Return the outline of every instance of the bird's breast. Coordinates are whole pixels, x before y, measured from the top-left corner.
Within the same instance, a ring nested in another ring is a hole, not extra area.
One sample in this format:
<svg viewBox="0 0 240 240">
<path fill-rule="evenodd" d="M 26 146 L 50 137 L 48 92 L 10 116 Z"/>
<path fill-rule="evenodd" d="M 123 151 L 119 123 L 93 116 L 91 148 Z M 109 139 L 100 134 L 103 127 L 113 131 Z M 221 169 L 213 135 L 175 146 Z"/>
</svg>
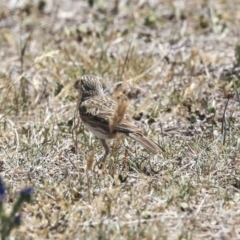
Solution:
<svg viewBox="0 0 240 240">
<path fill-rule="evenodd" d="M 89 122 L 83 121 L 84 126 L 95 136 L 100 139 L 110 139 L 114 137 L 116 135 L 114 134 L 110 134 L 109 127 L 106 128 L 98 125 L 96 124 L 93 125 L 88 123 Z"/>
</svg>

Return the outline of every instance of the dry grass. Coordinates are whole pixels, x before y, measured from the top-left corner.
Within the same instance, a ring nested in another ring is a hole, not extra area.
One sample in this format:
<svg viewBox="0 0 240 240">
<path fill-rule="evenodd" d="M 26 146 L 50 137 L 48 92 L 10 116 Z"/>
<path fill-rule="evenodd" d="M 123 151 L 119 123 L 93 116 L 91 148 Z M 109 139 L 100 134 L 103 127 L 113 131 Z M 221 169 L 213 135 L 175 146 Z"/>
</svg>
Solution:
<svg viewBox="0 0 240 240">
<path fill-rule="evenodd" d="M 0 165 L 1 174 L 8 186 L 9 197 L 6 203 L 10 208 L 18 190 L 24 186 L 33 186 L 36 192 L 32 204 L 24 206 L 21 213 L 23 224 L 11 235 L 16 239 L 240 239 L 240 173 L 239 138 L 240 134 L 239 87 L 239 59 L 236 47 L 239 39 L 240 8 L 237 0 L 195 1 L 113 1 L 109 3 L 102 1 L 93 1 L 93 7 L 88 6 L 91 1 L 47 1 L 44 7 L 44 1 L 2 1 L 0 11 Z M 131 104 L 130 113 L 150 138 L 164 146 L 166 151 L 162 159 L 157 159 L 143 151 L 134 141 L 117 139 L 112 142 L 112 152 L 105 171 L 91 170 L 94 159 L 101 155 L 103 149 L 96 139 L 89 134 L 74 116 L 78 95 L 73 83 L 84 73 L 101 75 L 106 93 L 113 96 L 123 92 L 128 96 Z"/>
<path fill-rule="evenodd" d="M 123 94 L 119 96 L 118 99 L 117 105 L 113 116 L 110 120 L 109 118 L 109 128 L 111 133 L 113 133 L 114 128 L 122 121 L 125 114 L 126 110 L 128 106 L 128 101 L 126 95 Z"/>
</svg>

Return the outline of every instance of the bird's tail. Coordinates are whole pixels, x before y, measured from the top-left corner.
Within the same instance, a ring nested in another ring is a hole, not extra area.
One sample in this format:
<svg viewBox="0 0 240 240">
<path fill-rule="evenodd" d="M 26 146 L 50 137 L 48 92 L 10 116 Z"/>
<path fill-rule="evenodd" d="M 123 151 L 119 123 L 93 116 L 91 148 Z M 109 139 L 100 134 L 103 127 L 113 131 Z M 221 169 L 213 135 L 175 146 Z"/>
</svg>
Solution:
<svg viewBox="0 0 240 240">
<path fill-rule="evenodd" d="M 129 133 L 128 136 L 132 138 L 139 143 L 143 147 L 150 152 L 154 154 L 157 154 L 165 151 L 162 147 L 157 144 L 143 135 L 144 134 L 138 133 Z"/>
</svg>

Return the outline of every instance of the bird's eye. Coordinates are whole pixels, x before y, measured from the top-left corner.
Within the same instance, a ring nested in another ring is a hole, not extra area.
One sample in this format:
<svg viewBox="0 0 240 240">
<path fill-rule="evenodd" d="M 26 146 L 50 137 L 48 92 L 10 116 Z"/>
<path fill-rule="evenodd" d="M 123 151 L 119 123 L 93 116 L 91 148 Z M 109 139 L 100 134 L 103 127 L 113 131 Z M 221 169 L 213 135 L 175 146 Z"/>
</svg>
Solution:
<svg viewBox="0 0 240 240">
<path fill-rule="evenodd" d="M 90 91 L 91 89 L 92 88 L 88 85 L 90 84 L 87 84 L 82 81 L 82 90 L 85 91 Z"/>
</svg>

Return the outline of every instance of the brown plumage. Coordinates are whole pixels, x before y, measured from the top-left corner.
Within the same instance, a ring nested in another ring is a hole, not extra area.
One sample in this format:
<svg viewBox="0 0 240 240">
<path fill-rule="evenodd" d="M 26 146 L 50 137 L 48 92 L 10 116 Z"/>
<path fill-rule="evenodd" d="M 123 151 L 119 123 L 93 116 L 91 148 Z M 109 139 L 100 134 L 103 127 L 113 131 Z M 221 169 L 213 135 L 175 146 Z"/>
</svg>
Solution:
<svg viewBox="0 0 240 240">
<path fill-rule="evenodd" d="M 104 161 L 109 153 L 109 149 L 105 139 L 110 139 L 115 137 L 117 133 L 124 134 L 132 138 L 141 144 L 145 149 L 154 154 L 162 153 L 163 149 L 160 146 L 151 140 L 144 136 L 142 130 L 137 127 L 133 122 L 130 116 L 124 113 L 127 107 L 126 100 L 123 95 L 120 98 L 119 103 L 117 103 L 111 99 L 106 96 L 103 91 L 98 77 L 93 75 L 84 75 L 80 80 L 75 82 L 75 88 L 80 89 L 81 96 L 79 105 L 79 109 L 80 117 L 83 123 L 88 130 L 93 133 L 96 137 L 100 139 L 105 150 L 105 152 L 102 157 L 102 161 Z"/>
</svg>

